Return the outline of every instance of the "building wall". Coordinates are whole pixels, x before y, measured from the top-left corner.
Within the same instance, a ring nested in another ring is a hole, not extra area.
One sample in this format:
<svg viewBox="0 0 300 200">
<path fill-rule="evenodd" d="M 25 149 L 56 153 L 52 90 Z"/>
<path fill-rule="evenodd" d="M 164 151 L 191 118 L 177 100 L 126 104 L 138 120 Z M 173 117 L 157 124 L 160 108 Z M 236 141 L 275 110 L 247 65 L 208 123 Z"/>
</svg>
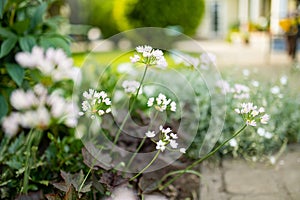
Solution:
<svg viewBox="0 0 300 200">
<path fill-rule="evenodd" d="M 256 23 L 260 21 L 263 17 L 270 20 L 270 30 L 273 35 L 282 34 L 282 31 L 279 26 L 279 19 L 286 17 L 288 12 L 296 9 L 299 0 L 206 0 L 206 11 L 205 16 L 203 22 L 198 29 L 197 36 L 201 38 L 225 38 L 230 30 L 231 26 L 240 22 L 241 26 L 240 27 L 243 32 L 247 31 L 248 24 L 250 21 Z M 218 17 L 217 22 L 217 31 L 216 28 L 216 18 L 214 13 L 216 9 L 216 4 L 218 9 L 217 13 Z"/>
</svg>

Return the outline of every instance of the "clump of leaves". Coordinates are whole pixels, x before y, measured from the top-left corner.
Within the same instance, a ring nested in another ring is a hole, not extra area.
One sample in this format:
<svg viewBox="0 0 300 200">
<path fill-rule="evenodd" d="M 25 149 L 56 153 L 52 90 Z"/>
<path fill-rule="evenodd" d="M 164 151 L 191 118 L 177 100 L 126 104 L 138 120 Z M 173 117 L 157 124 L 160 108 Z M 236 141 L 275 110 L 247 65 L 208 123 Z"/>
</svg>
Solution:
<svg viewBox="0 0 300 200">
<path fill-rule="evenodd" d="M 61 171 L 61 177 L 63 178 L 63 182 L 57 183 L 53 183 L 53 186 L 63 192 L 64 192 L 64 195 L 54 194 L 50 194 L 46 195 L 47 199 L 50 200 L 70 199 L 80 199 L 84 198 L 83 194 L 88 192 L 92 190 L 91 189 L 92 184 L 90 183 L 85 183 L 84 176 L 83 172 L 81 170 L 79 173 L 73 174 L 67 173 L 63 171 Z"/>
<path fill-rule="evenodd" d="M 66 37 L 60 34 L 60 25 L 63 20 L 58 17 L 47 17 L 47 9 L 53 1 L 37 0 L 16 1 L 10 0 L 3 0 L 0 4 L 0 73 L 1 77 L 0 84 L 0 119 L 6 115 L 9 112 L 8 99 L 12 90 L 19 87 L 26 88 L 30 85 L 30 81 L 26 77 L 26 70 L 16 63 L 14 57 L 16 53 L 21 51 L 30 52 L 34 46 L 40 46 L 44 48 L 54 47 L 55 48 L 61 48 L 69 54 L 71 54 L 70 47 L 70 40 Z"/>
</svg>

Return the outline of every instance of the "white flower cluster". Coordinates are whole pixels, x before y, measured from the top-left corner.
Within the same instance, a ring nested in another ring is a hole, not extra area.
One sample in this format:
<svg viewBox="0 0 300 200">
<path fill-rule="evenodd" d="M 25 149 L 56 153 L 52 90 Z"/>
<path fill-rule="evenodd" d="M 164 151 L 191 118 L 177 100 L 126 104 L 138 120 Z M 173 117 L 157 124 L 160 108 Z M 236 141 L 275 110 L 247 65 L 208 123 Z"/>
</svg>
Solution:
<svg viewBox="0 0 300 200">
<path fill-rule="evenodd" d="M 59 91 L 55 91 L 49 94 L 47 89 L 41 84 L 38 84 L 34 86 L 33 90 L 24 91 L 23 89 L 18 89 L 14 91 L 11 95 L 10 100 L 12 107 L 17 111 L 13 111 L 8 117 L 4 118 L 2 126 L 6 134 L 11 137 L 15 135 L 18 131 L 19 127 L 28 128 L 34 128 L 45 129 L 50 126 L 52 121 L 58 121 L 64 124 L 69 127 L 75 127 L 77 124 L 77 113 L 79 109 L 76 105 L 73 105 L 71 101 L 64 98 L 59 94 Z"/>
<path fill-rule="evenodd" d="M 147 103 L 148 107 L 150 107 L 154 106 L 156 110 L 162 112 L 168 109 L 169 107 L 170 111 L 176 112 L 176 102 L 172 101 L 172 100 L 167 98 L 164 94 L 160 93 L 156 98 L 153 97 L 149 98 Z"/>
<path fill-rule="evenodd" d="M 262 137 L 265 137 L 267 139 L 271 139 L 273 136 L 273 134 L 267 131 L 263 128 L 259 127 L 257 130 L 257 134 Z"/>
<path fill-rule="evenodd" d="M 261 124 L 267 124 L 270 118 L 268 114 L 263 114 L 265 113 L 265 109 L 262 107 L 259 108 L 251 103 L 243 103 L 241 104 L 241 108 L 236 108 L 235 111 L 236 113 L 241 114 L 246 124 L 252 126 L 256 126 L 257 124 L 257 120 L 259 119 Z"/>
<path fill-rule="evenodd" d="M 125 80 L 124 82 L 123 80 L 122 86 L 124 89 L 126 93 L 132 94 L 136 94 L 137 91 L 140 86 L 140 83 L 136 81 Z M 142 91 L 140 88 L 139 94 L 143 93 L 142 92 Z"/>
<path fill-rule="evenodd" d="M 172 57 L 175 63 L 178 64 L 182 64 L 188 67 L 192 67 L 197 68 L 199 65 L 200 67 L 200 68 L 205 70 L 209 69 L 209 66 L 214 65 L 216 65 L 216 57 L 214 54 L 210 53 L 203 53 L 198 57 L 191 56 L 191 55 L 180 52 L 174 52 L 174 56 L 172 53 Z"/>
<path fill-rule="evenodd" d="M 102 91 L 99 92 L 93 89 L 89 89 L 88 91 L 83 92 L 83 96 L 85 100 L 83 100 L 82 105 L 82 111 L 80 112 L 79 113 L 80 116 L 86 115 L 92 119 L 95 119 L 97 115 L 100 116 L 105 115 L 103 114 L 110 113 L 111 111 L 111 101 L 106 92 Z"/>
<path fill-rule="evenodd" d="M 162 51 L 158 49 L 154 49 L 150 46 L 144 45 L 146 46 L 140 46 L 136 47 L 136 50 L 138 54 L 133 55 L 135 56 L 130 57 L 131 62 L 134 63 L 140 62 L 148 65 L 155 65 L 160 68 L 165 69 L 167 66 L 168 65 Z"/>
<path fill-rule="evenodd" d="M 233 98 L 238 99 L 249 99 L 250 97 L 250 91 L 249 87 L 246 86 L 241 84 L 234 84 L 232 88 L 228 82 L 223 80 L 219 80 L 218 82 L 217 80 L 216 86 L 220 89 L 222 94 L 226 94 L 230 93 L 233 94 Z"/>
<path fill-rule="evenodd" d="M 163 152 L 166 148 L 169 143 L 172 149 L 176 149 L 178 148 L 178 144 L 176 140 L 178 139 L 178 138 L 177 134 L 173 133 L 173 132 L 169 127 L 165 129 L 162 125 L 161 125 L 159 129 L 159 140 L 158 142 L 154 141 L 156 144 L 156 149 L 161 151 Z M 155 131 L 149 131 L 144 134 L 149 138 L 153 138 L 156 136 Z M 186 149 L 185 148 L 181 148 L 178 150 L 182 153 L 185 153 L 186 151 Z"/>
<path fill-rule="evenodd" d="M 234 85 L 231 89 L 231 93 L 233 93 L 233 98 L 238 99 L 249 99 L 250 97 L 250 93 L 249 95 L 250 90 L 249 87 L 246 86 L 241 84 L 234 84 Z"/>
<path fill-rule="evenodd" d="M 42 47 L 34 46 L 31 53 L 27 52 L 21 52 L 16 54 L 15 59 L 22 67 L 32 69 L 38 69 L 44 75 L 51 78 L 55 82 L 67 79 L 71 79 L 75 81 L 78 75 L 79 69 L 73 66 L 73 60 L 66 55 L 62 49 L 56 49 L 50 48 L 45 51 Z"/>
</svg>

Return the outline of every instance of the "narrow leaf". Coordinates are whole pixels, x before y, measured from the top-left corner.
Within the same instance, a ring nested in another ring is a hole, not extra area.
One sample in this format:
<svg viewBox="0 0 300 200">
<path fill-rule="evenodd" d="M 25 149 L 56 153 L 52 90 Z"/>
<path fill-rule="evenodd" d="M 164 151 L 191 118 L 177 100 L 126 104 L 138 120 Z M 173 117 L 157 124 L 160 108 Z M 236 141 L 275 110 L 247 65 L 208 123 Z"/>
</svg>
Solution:
<svg viewBox="0 0 300 200">
<path fill-rule="evenodd" d="M 8 104 L 5 98 L 0 94 L 0 121 L 8 112 Z"/>
<path fill-rule="evenodd" d="M 25 73 L 24 70 L 25 72 L 24 68 L 23 68 L 17 64 L 15 64 L 7 63 L 5 66 L 7 70 L 7 71 L 10 76 L 16 83 L 19 87 L 22 85 Z"/>
<path fill-rule="evenodd" d="M 0 51 L 0 58 L 2 58 L 8 54 L 14 47 L 17 41 L 17 38 L 9 38 L 7 39 L 2 43 Z"/>
<path fill-rule="evenodd" d="M 13 37 L 16 38 L 17 36 L 12 32 L 6 28 L 0 27 L 0 36 L 4 37 L 5 38 L 9 38 Z"/>
<path fill-rule="evenodd" d="M 7 0 L 1 0 L 0 3 L 0 19 L 2 19 L 5 7 L 7 3 Z"/>
</svg>

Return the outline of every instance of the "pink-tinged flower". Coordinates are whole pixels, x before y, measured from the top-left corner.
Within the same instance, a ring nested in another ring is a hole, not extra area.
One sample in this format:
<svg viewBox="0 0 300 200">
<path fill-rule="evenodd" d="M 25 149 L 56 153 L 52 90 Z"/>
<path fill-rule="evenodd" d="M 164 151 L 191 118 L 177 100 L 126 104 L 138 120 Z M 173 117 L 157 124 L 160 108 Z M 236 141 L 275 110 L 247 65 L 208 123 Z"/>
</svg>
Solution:
<svg viewBox="0 0 300 200">
<path fill-rule="evenodd" d="M 270 118 L 268 114 L 266 114 L 262 116 L 260 122 L 263 124 L 267 124 Z"/>
</svg>

